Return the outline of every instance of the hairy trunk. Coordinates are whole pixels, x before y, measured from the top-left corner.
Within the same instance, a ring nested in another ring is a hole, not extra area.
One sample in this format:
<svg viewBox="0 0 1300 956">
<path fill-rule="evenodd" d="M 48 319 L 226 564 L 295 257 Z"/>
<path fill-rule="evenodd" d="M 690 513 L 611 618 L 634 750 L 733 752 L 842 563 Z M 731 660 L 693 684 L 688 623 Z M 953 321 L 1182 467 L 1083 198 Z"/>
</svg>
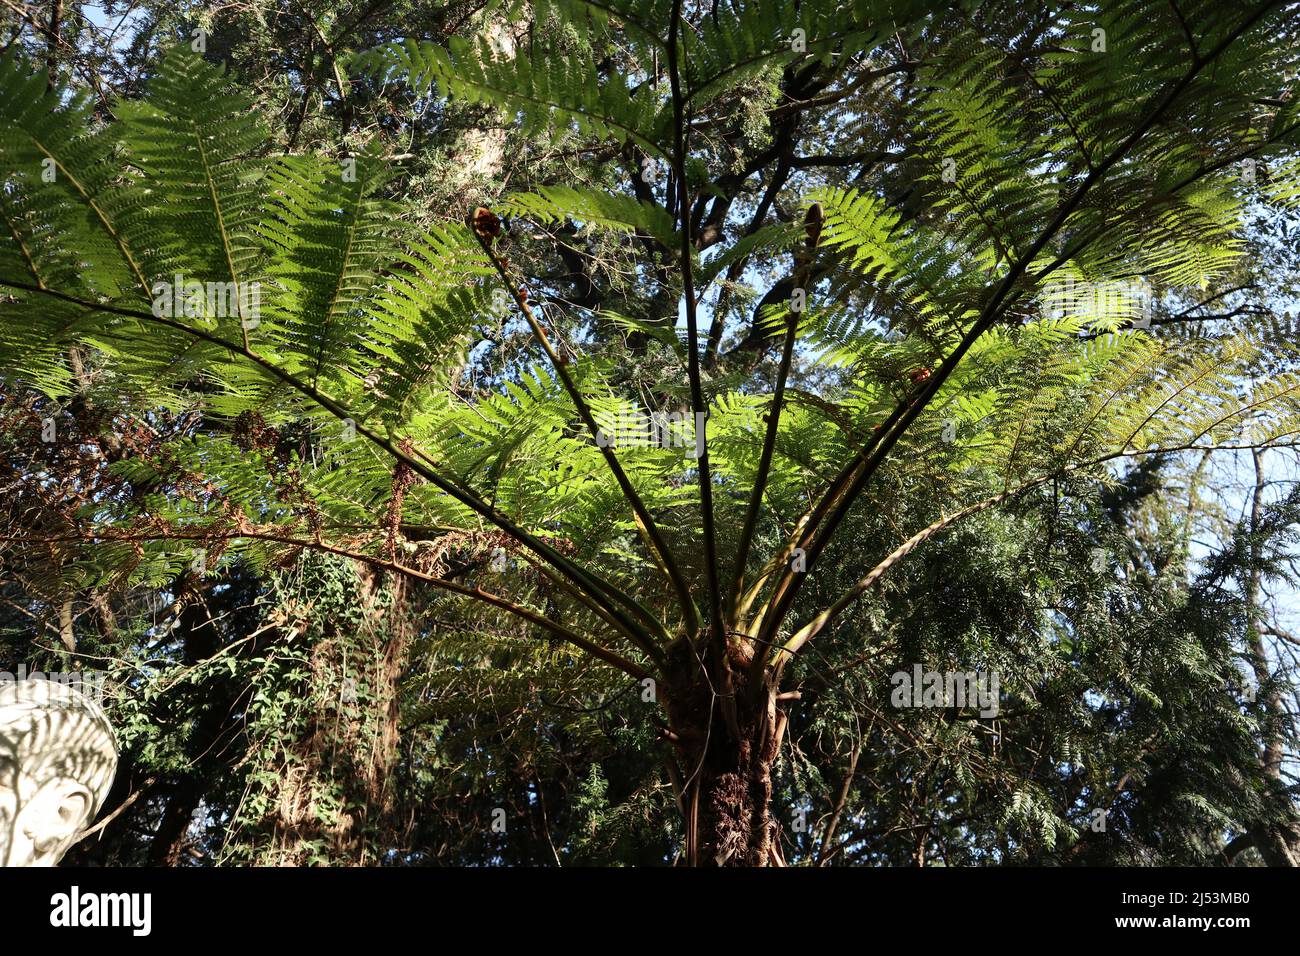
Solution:
<svg viewBox="0 0 1300 956">
<path fill-rule="evenodd" d="M 773 692 L 769 686 L 750 687 L 747 655 L 737 647 L 714 651 L 701 658 L 690 645 L 682 641 L 671 653 L 666 705 L 682 769 L 687 862 L 699 866 L 761 866 L 781 861 L 778 826 L 771 810 L 772 774 L 782 729 Z"/>
</svg>

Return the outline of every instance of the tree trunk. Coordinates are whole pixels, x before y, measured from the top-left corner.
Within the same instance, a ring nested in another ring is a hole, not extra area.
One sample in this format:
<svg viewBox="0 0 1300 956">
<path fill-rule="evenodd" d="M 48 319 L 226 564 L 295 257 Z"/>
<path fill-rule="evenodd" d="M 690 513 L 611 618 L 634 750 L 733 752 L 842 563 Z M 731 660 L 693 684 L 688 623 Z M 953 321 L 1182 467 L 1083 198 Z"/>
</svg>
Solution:
<svg viewBox="0 0 1300 956">
<path fill-rule="evenodd" d="M 1264 697 L 1264 708 L 1270 720 L 1270 728 L 1264 742 L 1260 758 L 1264 775 L 1273 788 L 1272 801 L 1278 808 L 1278 817 L 1293 816 L 1292 802 L 1281 778 L 1284 755 L 1284 742 L 1280 728 L 1285 718 L 1279 690 L 1275 688 Z M 1257 538 L 1252 538 L 1252 568 L 1247 582 L 1246 599 L 1248 610 L 1247 642 L 1257 683 L 1263 689 L 1272 678 L 1260 625 L 1266 613 L 1261 597 L 1263 580 L 1261 561 L 1261 545 Z M 1296 867 L 1300 862 L 1297 858 L 1297 826 L 1294 820 L 1279 819 L 1255 824 L 1250 831 L 1256 847 L 1268 867 Z M 1252 450 L 1255 478 L 1249 518 L 1252 535 L 1258 535 L 1260 531 L 1266 483 L 1262 449 Z"/>
<path fill-rule="evenodd" d="M 736 647 L 715 651 L 702 658 L 683 640 L 670 653 L 666 708 L 683 772 L 687 862 L 695 866 L 761 866 L 780 861 L 777 824 L 771 813 L 772 772 L 784 724 L 777 712 L 775 694 L 766 682 L 752 688 L 748 674 L 750 663 L 744 651 Z"/>
<path fill-rule="evenodd" d="M 264 846 L 257 862 L 294 866 L 316 861 L 364 866 L 374 832 L 383 826 L 391 805 L 390 776 L 399 756 L 399 686 L 411 632 L 405 617 L 405 582 L 358 563 L 350 568 L 359 586 L 352 598 L 360 603 L 366 623 L 359 634 L 336 632 L 326 620 L 316 624 L 321 630 L 311 651 L 309 687 L 304 690 L 322 703 L 310 714 L 304 736 L 289 747 L 295 758 L 282 775 L 270 823 L 269 852 Z M 368 689 L 363 697 L 355 693 L 362 684 Z"/>
</svg>

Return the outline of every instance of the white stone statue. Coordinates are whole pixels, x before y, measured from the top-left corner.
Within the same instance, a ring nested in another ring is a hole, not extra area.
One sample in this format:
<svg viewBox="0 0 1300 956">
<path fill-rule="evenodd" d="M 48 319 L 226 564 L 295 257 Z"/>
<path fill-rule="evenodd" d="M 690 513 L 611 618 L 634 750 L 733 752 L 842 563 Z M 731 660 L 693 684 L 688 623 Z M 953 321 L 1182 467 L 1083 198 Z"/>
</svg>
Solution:
<svg viewBox="0 0 1300 956">
<path fill-rule="evenodd" d="M 70 685 L 39 679 L 0 682 L 0 866 L 55 866 L 97 814 L 109 792 L 117 764 L 117 747 L 113 729 L 100 707 Z"/>
</svg>

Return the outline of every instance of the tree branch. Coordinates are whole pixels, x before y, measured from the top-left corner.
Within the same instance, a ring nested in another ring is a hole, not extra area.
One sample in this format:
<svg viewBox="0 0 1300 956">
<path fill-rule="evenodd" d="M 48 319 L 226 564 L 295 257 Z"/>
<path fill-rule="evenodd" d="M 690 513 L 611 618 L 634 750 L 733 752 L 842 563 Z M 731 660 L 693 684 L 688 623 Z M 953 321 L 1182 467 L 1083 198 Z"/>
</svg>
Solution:
<svg viewBox="0 0 1300 956">
<path fill-rule="evenodd" d="M 253 363 L 276 379 L 311 399 L 340 421 L 350 422 L 356 431 L 447 494 L 525 545 L 584 589 L 632 635 L 654 645 L 649 633 L 629 618 L 624 611 L 610 603 L 610 595 L 632 607 L 636 602 L 609 583 L 591 574 L 516 524 L 470 491 L 463 489 L 408 452 L 355 419 L 348 410 L 328 396 L 261 356 L 213 333 L 191 327 L 172 319 L 147 312 L 86 301 L 65 293 L 0 278 L 0 285 L 44 295 L 97 311 L 143 320 L 176 330 L 222 348 Z"/>
</svg>

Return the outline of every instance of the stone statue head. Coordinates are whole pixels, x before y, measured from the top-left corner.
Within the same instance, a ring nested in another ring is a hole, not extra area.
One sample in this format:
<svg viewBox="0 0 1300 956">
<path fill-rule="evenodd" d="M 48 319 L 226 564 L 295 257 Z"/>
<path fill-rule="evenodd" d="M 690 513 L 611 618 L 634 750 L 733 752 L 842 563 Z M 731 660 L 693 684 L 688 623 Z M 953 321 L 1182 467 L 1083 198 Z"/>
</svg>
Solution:
<svg viewBox="0 0 1300 956">
<path fill-rule="evenodd" d="M 39 679 L 0 682 L 0 866 L 54 866 L 98 813 L 109 791 L 116 767 L 118 749 L 111 725 L 98 705 L 70 685 Z"/>
</svg>

